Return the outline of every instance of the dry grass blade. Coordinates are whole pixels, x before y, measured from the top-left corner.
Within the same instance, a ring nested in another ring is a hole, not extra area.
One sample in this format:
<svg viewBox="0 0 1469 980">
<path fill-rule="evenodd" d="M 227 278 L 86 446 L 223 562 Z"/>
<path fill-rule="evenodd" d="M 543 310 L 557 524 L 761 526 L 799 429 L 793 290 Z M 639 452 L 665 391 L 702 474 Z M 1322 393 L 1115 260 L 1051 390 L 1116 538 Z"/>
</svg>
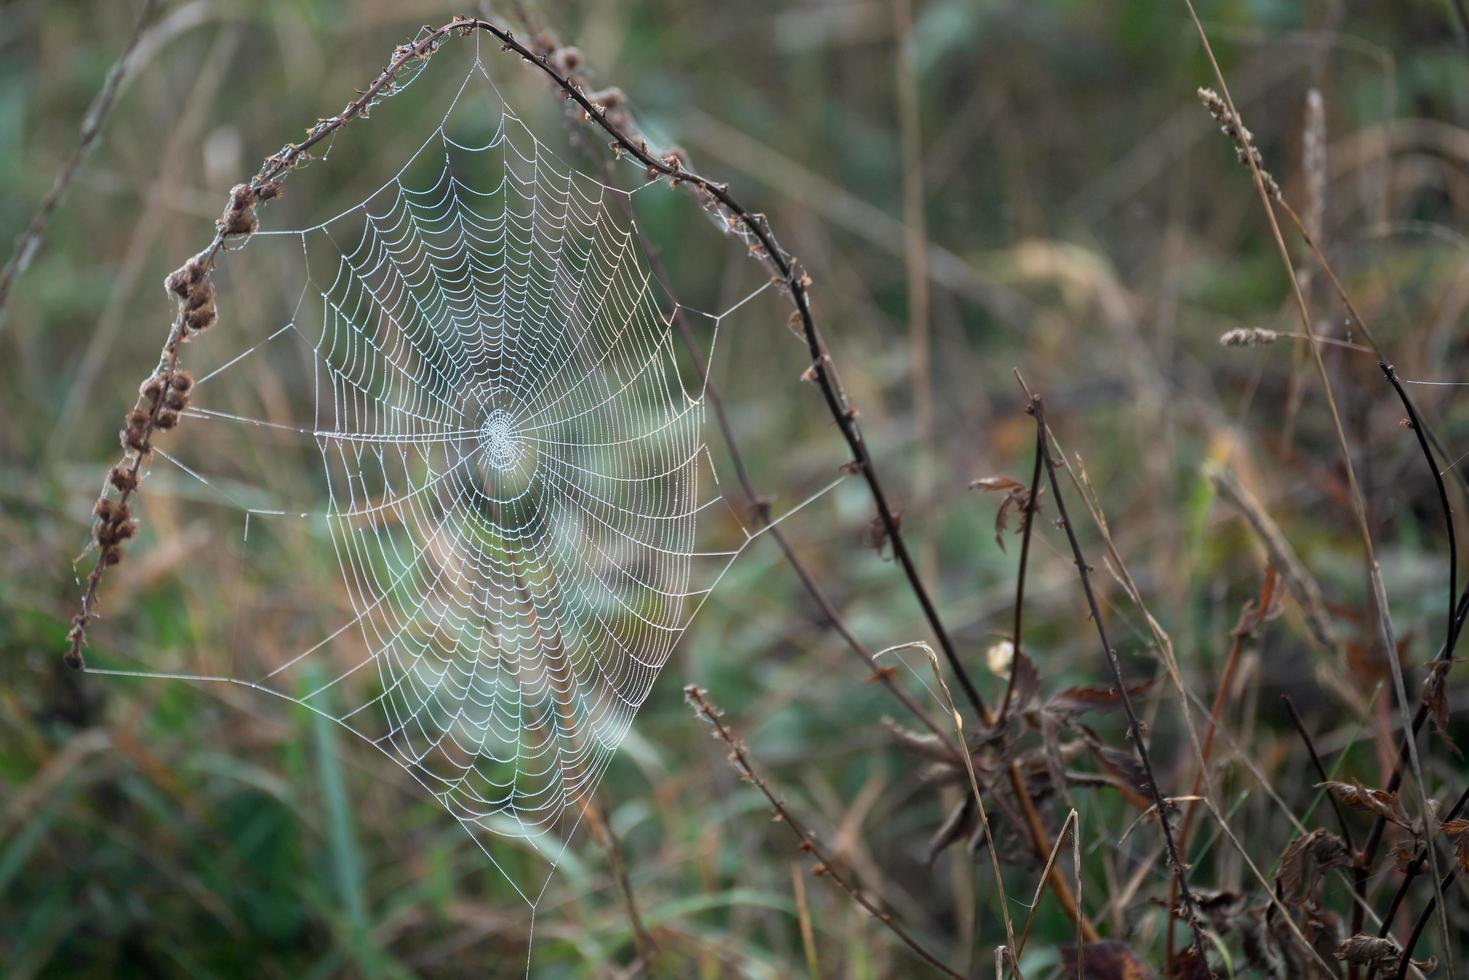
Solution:
<svg viewBox="0 0 1469 980">
<path fill-rule="evenodd" d="M 961 751 L 961 757 L 978 812 L 992 868 L 997 898 L 1009 948 L 1016 949 L 1013 926 L 1008 909 L 1009 904 L 989 820 L 971 756 L 968 751 Z M 916 641 L 889 647 L 877 653 L 875 658 L 909 649 L 920 649 L 927 658 L 937 683 L 943 706 L 952 720 L 959 746 L 968 746 L 963 731 L 963 717 L 956 709 L 943 675 L 936 652 L 926 642 Z"/>
<path fill-rule="evenodd" d="M 0 328 L 4 323 L 5 313 L 14 282 L 26 269 L 41 245 L 47 224 L 75 179 L 83 161 L 96 142 L 108 117 L 139 43 L 158 10 L 158 0 L 144 0 L 128 42 L 108 73 L 101 88 L 81 124 L 78 141 L 71 155 L 58 171 L 50 190 L 32 217 L 17 243 L 12 256 L 0 270 Z"/>
<path fill-rule="evenodd" d="M 1279 570 L 1288 590 L 1300 606 L 1313 638 L 1329 650 L 1336 650 L 1337 644 L 1320 586 L 1301 561 L 1280 527 L 1254 494 L 1245 487 L 1230 469 L 1220 464 L 1209 464 L 1204 471 L 1218 494 L 1244 517 L 1266 550 L 1272 566 Z"/>
</svg>

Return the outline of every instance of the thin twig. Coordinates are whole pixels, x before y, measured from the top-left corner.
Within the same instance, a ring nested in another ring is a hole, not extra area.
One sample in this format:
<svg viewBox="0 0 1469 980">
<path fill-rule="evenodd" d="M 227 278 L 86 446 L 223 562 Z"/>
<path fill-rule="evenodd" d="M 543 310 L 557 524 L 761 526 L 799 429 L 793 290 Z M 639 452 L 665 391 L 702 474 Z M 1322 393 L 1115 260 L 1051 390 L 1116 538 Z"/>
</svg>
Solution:
<svg viewBox="0 0 1469 980">
<path fill-rule="evenodd" d="M 914 937 L 890 914 L 884 911 L 865 895 L 836 865 L 823 849 L 812 832 L 808 830 L 771 787 L 768 781 L 755 770 L 746 745 L 732 734 L 722 721 L 722 711 L 709 701 L 705 691 L 695 685 L 687 685 L 684 694 L 698 716 L 713 726 L 716 736 L 730 748 L 729 761 L 747 782 L 755 786 L 765 798 L 781 822 L 787 826 L 800 842 L 800 849 L 812 855 L 819 863 L 811 870 L 814 875 L 831 879 L 853 901 L 873 916 L 924 961 L 947 976 L 962 980 L 962 975 L 951 969 Z"/>
<path fill-rule="evenodd" d="M 1229 691 L 1233 684 L 1234 674 L 1244 649 L 1245 642 L 1257 633 L 1274 600 L 1276 573 L 1273 565 L 1268 565 L 1258 600 L 1246 600 L 1236 625 L 1231 632 L 1231 643 L 1218 683 L 1211 709 L 1202 748 L 1202 760 L 1195 776 L 1179 833 L 1178 845 L 1181 852 L 1187 856 L 1189 838 L 1196 814 L 1197 803 L 1211 757 L 1216 734 Z M 1170 915 L 1167 923 L 1165 944 L 1168 950 L 1172 950 L 1176 918 Z M 1170 908 L 1177 899 L 1178 882 L 1174 877 L 1170 882 Z"/>
<path fill-rule="evenodd" d="M 1190 925 L 1195 950 L 1201 964 L 1207 964 L 1203 923 L 1198 913 L 1196 900 L 1187 882 L 1186 869 L 1178 849 L 1169 817 L 1173 805 L 1161 795 L 1138 717 L 1125 683 L 1117 653 L 1108 640 L 1098 604 L 1091 583 L 1085 558 L 1067 513 L 1047 440 L 1043 403 L 1039 396 L 1033 396 L 1029 411 L 1034 417 L 1041 436 L 1042 455 L 1061 524 L 1069 542 L 1092 619 L 1128 722 L 1129 734 L 1140 763 L 1160 826 L 1170 867 L 1179 882 L 1183 916 Z M 1168 915 L 1176 914 L 1171 908 Z"/>
<path fill-rule="evenodd" d="M 1022 539 L 1019 559 L 1013 615 L 1012 639 L 1013 657 L 1012 664 L 1018 664 L 1022 653 L 1022 619 L 1029 554 L 1042 474 L 1042 460 L 1044 433 L 1040 431 L 1037 435 L 1032 477 L 1023 517 Z M 1012 667 L 1001 708 L 998 714 L 998 720 L 1001 724 L 1006 718 L 1010 709 L 1018 670 Z"/>
<path fill-rule="evenodd" d="M 1281 699 L 1287 710 L 1292 722 L 1303 742 L 1318 776 L 1318 781 L 1323 783 L 1330 781 L 1330 776 L 1297 709 L 1289 695 L 1282 694 Z M 1335 814 L 1342 837 L 1352 855 L 1357 855 L 1356 846 L 1351 829 L 1335 793 L 1325 792 L 1326 796 Z M 1360 891 L 1354 888 L 1359 897 L 1362 897 Z"/>
<path fill-rule="evenodd" d="M 1397 394 L 1408 414 L 1409 425 L 1413 430 L 1433 478 L 1438 495 L 1444 521 L 1448 552 L 1448 596 L 1446 616 L 1445 646 L 1452 642 L 1456 630 L 1457 574 L 1457 545 L 1452 510 L 1442 475 L 1426 437 L 1422 421 L 1410 396 L 1400 383 L 1393 366 L 1383 361 L 1379 361 L 1379 367 Z"/>
<path fill-rule="evenodd" d="M 108 73 L 102 86 L 82 122 L 77 143 L 71 155 L 58 172 L 50 189 L 17 242 L 14 252 L 0 272 L 0 327 L 3 327 L 5 310 L 15 281 L 26 269 L 42 243 L 46 227 L 74 180 L 83 161 L 96 142 L 113 105 L 138 44 L 157 11 L 158 0 L 144 0 L 128 42 Z"/>
</svg>

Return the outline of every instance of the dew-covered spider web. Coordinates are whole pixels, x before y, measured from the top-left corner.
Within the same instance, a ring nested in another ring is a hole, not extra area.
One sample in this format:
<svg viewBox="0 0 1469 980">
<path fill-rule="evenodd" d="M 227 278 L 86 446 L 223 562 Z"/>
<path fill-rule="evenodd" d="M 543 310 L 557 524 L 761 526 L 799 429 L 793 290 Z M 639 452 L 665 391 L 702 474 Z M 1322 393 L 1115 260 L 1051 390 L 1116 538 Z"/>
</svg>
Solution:
<svg viewBox="0 0 1469 980">
<path fill-rule="evenodd" d="M 674 301 L 651 270 L 628 202 L 662 183 L 620 189 L 568 166 L 508 106 L 478 57 L 438 125 L 421 143 L 406 145 L 403 168 L 354 207 L 307 227 L 263 228 L 219 266 L 220 326 L 183 350 L 195 389 L 179 431 L 160 443 L 144 499 L 165 500 L 175 538 L 192 535 L 191 514 L 207 522 L 197 541 L 211 554 L 232 610 L 217 657 L 202 651 L 182 671 L 110 671 L 231 682 L 273 693 L 343 725 L 391 757 L 461 823 L 533 911 L 589 797 L 695 612 L 754 534 L 720 492 L 704 437 L 704 382 L 675 336 L 679 316 L 709 357 L 721 324 L 773 288 L 759 269 L 719 313 L 702 312 Z"/>
</svg>

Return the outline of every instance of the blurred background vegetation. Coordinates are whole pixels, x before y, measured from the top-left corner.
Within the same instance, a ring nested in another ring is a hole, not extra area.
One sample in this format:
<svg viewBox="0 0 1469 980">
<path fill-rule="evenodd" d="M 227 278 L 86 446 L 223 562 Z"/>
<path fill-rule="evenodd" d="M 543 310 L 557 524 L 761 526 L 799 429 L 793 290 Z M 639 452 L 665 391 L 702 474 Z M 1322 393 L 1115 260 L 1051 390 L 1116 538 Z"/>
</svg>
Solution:
<svg viewBox="0 0 1469 980">
<path fill-rule="evenodd" d="M 964 660 L 993 704 L 1005 686 L 985 655 L 1010 629 L 1018 539 L 996 544 L 997 496 L 968 489 L 983 476 L 1029 477 L 1034 436 L 1013 368 L 1042 394 L 1061 444 L 1082 457 L 1122 554 L 1207 712 L 1242 604 L 1260 591 L 1265 553 L 1203 473 L 1206 462 L 1228 464 L 1267 506 L 1322 587 L 1339 645 L 1322 649 L 1292 600 L 1245 648 L 1221 717 L 1217 801 L 1267 876 L 1294 835 L 1327 819 L 1309 760 L 1278 699 L 1292 695 L 1329 766 L 1381 786 L 1390 767 L 1395 718 L 1345 483 L 1318 381 L 1296 343 L 1225 349 L 1217 338 L 1236 327 L 1298 332 L 1288 283 L 1250 179 L 1193 94 L 1213 78 L 1182 1 L 760 0 L 543 0 L 533 11 L 585 54 L 594 81 L 624 88 L 644 128 L 762 211 L 812 275 L 824 331 Z M 529 916 L 458 826 L 372 748 L 250 692 L 76 675 L 60 661 L 93 499 L 116 450 L 117 421 L 155 359 L 169 318 L 160 279 L 207 240 L 230 185 L 377 74 L 392 46 L 464 9 L 426 0 L 169 0 L 146 35 L 112 116 L 0 321 L 0 966 L 4 976 L 519 976 Z M 659 955 L 636 969 L 659 976 L 919 976 L 926 969 L 842 893 L 823 882 L 682 700 L 685 683 L 706 687 L 771 781 L 856 879 L 960 973 L 986 975 L 1003 935 L 984 848 L 929 856 L 929 841 L 964 789 L 935 785 L 881 724 L 898 706 L 821 618 L 776 548 L 766 543 L 740 558 L 679 646 L 597 794 L 611 836 L 581 832 L 539 906 L 534 976 L 599 977 L 631 972 L 639 957 L 618 867 Z M 1307 89 L 1321 90 L 1326 122 L 1324 249 L 1404 378 L 1466 380 L 1469 58 L 1448 1 L 1206 0 L 1198 5 L 1238 104 L 1291 201 L 1311 195 L 1301 163 Z M 76 141 L 77 126 L 132 29 L 136 2 L 0 2 L 0 241 L 18 235 Z M 1338 347 L 1327 356 L 1359 467 L 1411 688 L 1438 646 L 1446 587 L 1441 517 L 1430 475 L 1372 356 Z M 222 559 L 186 497 L 146 493 L 129 577 L 109 583 L 89 654 L 98 663 L 176 667 L 217 646 L 230 596 L 201 585 Z M 827 481 L 845 457 L 777 303 L 721 340 L 715 374 L 757 486 L 787 507 Z M 1155 826 L 1106 782 L 1077 789 L 1084 907 L 1100 929 L 1161 970 L 1168 879 Z M 854 632 L 875 649 L 928 636 L 897 568 L 866 539 L 871 502 L 852 480 L 789 531 Z M 1025 648 L 1038 668 L 1040 697 L 1108 681 L 1056 513 L 1044 497 L 1027 593 Z M 1097 531 L 1071 501 L 1128 677 L 1159 680 L 1141 698 L 1165 792 L 1185 796 L 1195 772 L 1147 621 L 1104 569 Z M 417 141 L 367 124 L 290 186 L 291 216 L 334 214 L 394 171 Z M 685 200 L 646 219 L 676 281 L 727 306 L 726 283 L 760 273 Z M 1189 854 L 1197 887 L 1265 901 L 1241 856 L 1202 821 Z M 1451 459 L 1469 451 L 1469 390 L 1418 386 L 1413 392 Z M 486 57 L 544 139 L 566 142 L 556 97 L 512 60 Z M 1023 964 L 1027 977 L 1058 968 L 1073 927 L 1046 893 Z M 340 603 L 337 579 L 284 567 L 249 605 Z M 1422 741 L 1430 792 L 1451 801 L 1463 789 L 1463 762 L 1435 736 Z M 448 68 L 392 103 L 400 123 L 441 110 L 460 75 Z M 1005 838 L 1010 915 L 1022 921 L 1042 862 Z M 1306 284 L 1320 330 L 1341 340 L 1361 339 L 1319 277 Z M 1118 714 L 1088 718 L 1107 744 L 1127 749 Z M 1469 934 L 1461 882 L 1446 894 L 1456 936 Z M 1238 930 L 1220 935 L 1235 970 L 1248 970 Z M 1054 836 L 1067 808 L 1047 797 L 1042 817 Z M 1390 870 L 1372 880 L 1378 909 L 1398 880 Z M 1325 904 L 1345 915 L 1345 889 L 1332 878 Z M 1415 915 L 1432 893 L 1421 880 L 1407 905 Z M 912 672 L 899 681 L 940 714 Z M 1433 928 L 1417 951 L 1446 955 Z"/>
</svg>

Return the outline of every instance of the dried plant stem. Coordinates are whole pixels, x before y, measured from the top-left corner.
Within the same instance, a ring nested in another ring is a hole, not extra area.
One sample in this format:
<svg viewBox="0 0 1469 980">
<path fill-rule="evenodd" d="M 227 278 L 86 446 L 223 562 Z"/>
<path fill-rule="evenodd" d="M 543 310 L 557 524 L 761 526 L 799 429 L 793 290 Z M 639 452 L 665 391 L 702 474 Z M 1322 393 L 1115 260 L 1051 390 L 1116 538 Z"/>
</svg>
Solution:
<svg viewBox="0 0 1469 980">
<path fill-rule="evenodd" d="M 941 650 L 969 700 L 981 717 L 988 718 L 984 701 L 961 661 L 899 528 L 899 523 L 858 425 L 856 409 L 850 406 L 814 317 L 808 279 L 796 259 L 781 249 L 764 217 L 748 210 L 729 193 L 728 187 L 686 169 L 678 154 L 655 155 L 645 140 L 628 133 L 608 118 L 610 114 L 560 69 L 547 53 L 534 51 L 517 39 L 511 31 L 484 19 L 461 16 L 422 34 L 416 42 L 401 46 L 378 78 L 339 114 L 316 122 L 302 142 L 290 144 L 267 159 L 249 187 L 253 189 L 280 177 L 306 157 L 310 149 L 358 116 L 392 86 L 405 65 L 430 58 L 446 38 L 485 32 L 499 40 L 503 50 L 514 53 L 541 72 L 598 127 L 612 137 L 613 146 L 645 167 L 647 174 L 694 187 L 708 202 L 717 206 L 754 241 L 790 299 L 811 359 L 811 374 L 849 449 L 852 467 L 867 483 L 880 523 Z M 95 613 L 97 586 L 104 568 L 100 556 L 85 586 L 81 612 L 75 617 L 68 662 L 80 667 L 86 627 Z M 177 348 L 183 334 L 182 313 L 176 320 L 164 348 L 162 377 L 165 396 L 177 364 Z M 207 278 L 225 239 L 223 225 L 209 246 L 197 256 Z M 146 453 L 140 453 L 129 461 L 135 476 Z M 156 420 L 150 419 L 143 436 L 151 439 Z"/>
<path fill-rule="evenodd" d="M 1037 434 L 1032 474 L 1023 519 L 1022 538 L 1016 582 L 1016 594 L 1013 611 L 1012 642 L 1014 662 L 1018 663 L 1022 653 L 1022 632 L 1024 597 L 1033 527 L 1037 509 L 1042 475 L 1042 455 L 1044 451 L 1044 431 Z M 1012 668 L 998 717 L 1000 722 L 1006 720 L 1011 704 L 1018 671 Z"/>
<path fill-rule="evenodd" d="M 1406 897 L 1415 878 L 1427 868 L 1426 855 L 1421 847 L 1413 861 L 1404 872 L 1403 879 L 1388 908 L 1378 932 L 1379 937 L 1387 937 L 1398 911 Z M 1469 788 L 1466 788 L 1454 804 L 1442 818 L 1443 822 L 1455 820 L 1469 802 Z M 1418 936 L 1421 932 L 1421 924 L 1425 922 L 1429 914 L 1429 909 L 1425 908 L 1416 923 L 1408 944 L 1404 946 L 1405 954 L 1410 957 Z M 1441 884 L 1440 891 L 1451 883 L 1451 879 Z M 1376 972 L 1375 968 L 1367 973 L 1370 980 Z M 1450 876 L 1454 869 L 1450 868 Z"/>
<path fill-rule="evenodd" d="M 1068 813 L 1057 836 L 1055 843 L 1048 853 L 1041 880 L 1037 885 L 1023 929 L 1013 956 L 1014 961 L 1020 960 L 1037 916 L 1042 890 L 1055 867 L 1058 854 L 1069 833 L 1072 844 L 1072 868 L 1078 896 L 1082 886 L 1078 812 L 1073 808 Z M 1086 935 L 1082 919 L 1073 917 L 1077 927 L 1076 942 L 1079 951 L 1084 942 L 1096 942 L 1098 937 Z M 1078 956 L 1078 980 L 1083 976 L 1084 957 Z"/>
<path fill-rule="evenodd" d="M 147 27 L 157 12 L 159 0 L 144 0 L 132 32 L 124 49 L 109 71 L 102 86 L 82 122 L 77 143 L 71 155 L 58 171 L 51 188 L 18 240 L 14 252 L 0 272 L 0 327 L 4 322 L 4 315 L 15 280 L 25 271 L 42 243 L 46 226 L 79 172 L 80 166 L 98 138 L 119 92 L 135 51 Z"/>
<path fill-rule="evenodd" d="M 960 749 L 950 741 L 948 730 L 931 718 L 906 691 L 900 687 L 889 672 L 878 665 L 870 648 L 857 637 L 819 583 L 801 560 L 780 527 L 773 525 L 769 499 L 756 488 L 737 441 L 717 385 L 710 377 L 709 369 L 682 308 L 675 305 L 672 317 L 685 351 L 692 362 L 732 465 L 737 482 L 745 499 L 746 509 L 776 543 L 788 563 L 825 619 L 849 647 L 871 670 L 871 678 L 882 685 L 918 721 L 946 745 L 957 762 Z M 648 237 L 642 225 L 634 222 L 634 227 L 655 279 L 671 292 L 671 282 L 658 250 Z M 630 199 L 619 196 L 628 218 L 633 217 Z M 603 159 L 602 170 L 610 177 L 610 161 Z M 572 128 L 572 138 L 577 139 L 580 130 Z"/>
<path fill-rule="evenodd" d="M 1256 634 L 1273 602 L 1276 577 L 1274 566 L 1267 566 L 1265 577 L 1257 600 L 1246 602 L 1235 627 L 1231 632 L 1231 642 L 1218 683 L 1202 747 L 1202 759 L 1196 773 L 1178 836 L 1178 846 L 1181 853 L 1187 856 L 1189 839 L 1197 810 L 1198 799 L 1212 753 L 1215 736 L 1237 665 L 1243 651 L 1245 642 Z M 1165 943 L 1167 949 L 1173 950 L 1176 918 L 1170 914 L 1167 922 Z M 1173 907 L 1177 902 L 1178 882 L 1175 878 L 1170 881 L 1169 908 Z"/>
<path fill-rule="evenodd" d="M 1330 781 L 1330 776 L 1300 715 L 1292 699 L 1287 695 L 1281 695 L 1281 699 L 1287 710 L 1293 724 L 1301 738 L 1320 782 Z M 1352 855 L 1356 855 L 1356 845 L 1351 830 L 1336 794 L 1329 792 L 1324 793 L 1334 812 L 1342 837 Z M 1354 885 L 1353 890 L 1359 901 L 1363 898 L 1360 889 Z"/>
<path fill-rule="evenodd" d="M 1345 470 L 1355 518 L 1366 560 L 1383 653 L 1391 670 L 1400 716 L 1405 729 L 1411 729 L 1406 689 L 1397 655 L 1386 593 L 1351 452 L 1320 345 L 1315 342 L 1315 329 L 1275 212 L 1260 164 L 1248 147 L 1244 159 L 1249 168 L 1275 243 L 1286 271 L 1304 331 L 1311 339 L 1310 348 L 1327 403 Z M 1191 0 L 1184 1 L 1198 34 L 1225 103 L 1236 120 L 1243 124 L 1205 31 Z M 1406 737 L 1409 758 L 1416 785 L 1420 812 L 1426 827 L 1430 819 L 1429 799 L 1415 740 L 1409 731 Z M 1450 974 L 1453 963 L 1448 923 L 1444 902 L 1438 903 L 1440 925 Z M 1428 853 L 1436 885 L 1440 877 L 1436 850 L 1430 846 Z M 1363 328 L 1369 342 L 1376 346 L 1371 334 Z"/>
<path fill-rule="evenodd" d="M 1040 435 L 1043 460 L 1061 524 L 1066 534 L 1087 602 L 1088 608 L 1128 722 L 1129 734 L 1140 763 L 1162 834 L 1170 868 L 1178 882 L 1183 916 L 1190 925 L 1195 949 L 1200 964 L 1207 964 L 1203 922 L 1198 914 L 1196 900 L 1187 882 L 1187 875 L 1169 818 L 1173 805 L 1163 797 L 1157 781 L 1138 717 L 1125 683 L 1116 651 L 1108 640 L 1098 603 L 1092 587 L 1085 557 L 1068 516 L 1049 447 L 1042 398 L 1033 395 L 1029 411 L 1034 416 Z"/>
<path fill-rule="evenodd" d="M 1203 751 L 1193 724 L 1190 701 L 1193 695 L 1184 684 L 1173 650 L 1171 639 L 1148 609 L 1142 598 L 1141 593 L 1114 541 L 1106 519 L 1078 455 L 1076 470 L 1071 467 L 1053 433 L 1042 424 L 1045 435 L 1045 462 L 1051 467 L 1050 444 L 1054 441 L 1060 461 L 1091 515 L 1101 536 L 1109 559 L 1107 566 L 1134 605 L 1142 614 L 1158 651 L 1159 658 L 1178 693 L 1186 731 L 1204 781 L 1206 798 L 1212 796 L 1213 792 Z M 1017 370 L 1017 380 L 1029 398 L 1036 399 Z"/>
<path fill-rule="evenodd" d="M 1042 476 L 1043 434 L 1038 432 L 1031 480 L 1025 510 L 1013 613 L 1012 644 L 1015 663 L 1022 656 L 1023 616 L 1024 598 L 1033 528 L 1037 510 Z M 1039 858 L 1054 853 L 1046 848 L 1047 837 L 1043 823 L 1027 788 L 1018 762 L 1011 761 L 1007 774 L 1010 786 L 1022 813 L 1033 851 Z M 1055 867 L 1053 861 L 1048 861 L 1044 879 L 1050 884 L 1059 904 L 1076 925 L 1081 936 L 1087 941 L 1097 941 L 1100 937 L 1094 925 L 1081 908 L 1078 895 L 1073 894 L 1060 869 Z M 1011 706 L 1018 670 L 1012 668 L 996 724 L 1004 723 Z M 1016 955 L 1025 943 L 1022 939 Z"/>
<path fill-rule="evenodd" d="M 1101 937 L 1093 923 L 1081 908 L 1079 887 L 1074 894 L 1060 868 L 1048 859 L 1042 880 L 1049 885 L 1067 917 L 1074 923 L 1081 938 L 1088 942 L 1098 941 Z M 1008 773 L 1010 784 L 1025 821 L 1033 851 L 1039 856 L 1054 855 L 1054 849 L 1045 849 L 1046 832 L 1039 813 L 1025 785 L 1018 763 L 1011 762 Z M 1017 949 L 1017 958 L 1024 945 L 1023 937 Z"/>
<path fill-rule="evenodd" d="M 705 692 L 695 685 L 685 687 L 685 695 L 697 714 L 714 728 L 715 736 L 730 748 L 729 761 L 745 780 L 755 786 L 765 798 L 776 815 L 799 840 L 801 850 L 811 854 L 818 862 L 812 873 L 830 879 L 854 902 L 869 913 L 924 961 L 948 977 L 963 980 L 962 975 L 950 968 L 913 936 L 890 914 L 884 911 L 838 868 L 818 842 L 814 834 L 808 830 L 754 767 L 747 748 L 722 722 L 722 711 L 709 701 Z"/>
<path fill-rule="evenodd" d="M 1457 577 L 1457 546 L 1452 509 L 1441 473 L 1428 442 L 1421 419 L 1412 400 L 1400 382 L 1393 367 L 1384 361 L 1379 361 L 1380 369 L 1397 394 L 1408 414 L 1409 424 L 1414 432 L 1435 484 L 1444 520 L 1448 554 L 1448 588 L 1444 650 L 1449 651 L 1456 633 Z"/>
<path fill-rule="evenodd" d="M 309 157 L 309 150 L 363 112 L 392 84 L 407 64 L 429 58 L 444 38 L 462 24 L 458 19 L 408 45 L 403 45 L 373 83 L 337 115 L 318 121 L 300 143 L 289 144 L 266 159 L 255 177 L 234 189 L 210 243 L 179 271 L 190 273 L 191 288 L 212 295 L 210 281 L 216 260 L 227 240 L 249 234 L 236 220 L 249 211 L 253 219 L 253 206 L 279 193 L 278 179 Z M 142 467 L 151 454 L 151 440 L 159 429 L 170 394 L 178 390 L 180 348 L 189 336 L 191 309 L 180 303 L 161 351 L 159 363 L 151 378 L 158 383 L 157 398 L 138 397 L 125 432 L 127 455 L 113 470 L 117 492 L 114 504 L 124 512 L 140 484 Z M 65 660 L 74 669 L 82 669 L 87 627 L 97 613 L 97 594 L 106 569 L 117 562 L 117 550 L 101 547 L 85 580 L 79 612 L 73 617 Z M 104 488 L 99 509 L 108 499 Z"/>
<path fill-rule="evenodd" d="M 646 971 L 654 968 L 658 959 L 658 946 L 644 924 L 637 904 L 620 843 L 611 824 L 611 820 L 604 801 L 598 796 L 587 801 L 582 810 L 592 835 L 607 856 L 612 881 L 628 920 L 640 967 Z"/>
<path fill-rule="evenodd" d="M 917 69 L 913 59 L 912 0 L 892 0 L 895 67 L 902 165 L 902 205 L 911 384 L 915 430 L 915 450 L 914 493 L 921 498 L 928 495 L 933 480 L 927 453 L 932 436 L 933 420 L 930 307 L 927 264 L 927 233 L 924 206 L 924 178 Z"/>
</svg>

